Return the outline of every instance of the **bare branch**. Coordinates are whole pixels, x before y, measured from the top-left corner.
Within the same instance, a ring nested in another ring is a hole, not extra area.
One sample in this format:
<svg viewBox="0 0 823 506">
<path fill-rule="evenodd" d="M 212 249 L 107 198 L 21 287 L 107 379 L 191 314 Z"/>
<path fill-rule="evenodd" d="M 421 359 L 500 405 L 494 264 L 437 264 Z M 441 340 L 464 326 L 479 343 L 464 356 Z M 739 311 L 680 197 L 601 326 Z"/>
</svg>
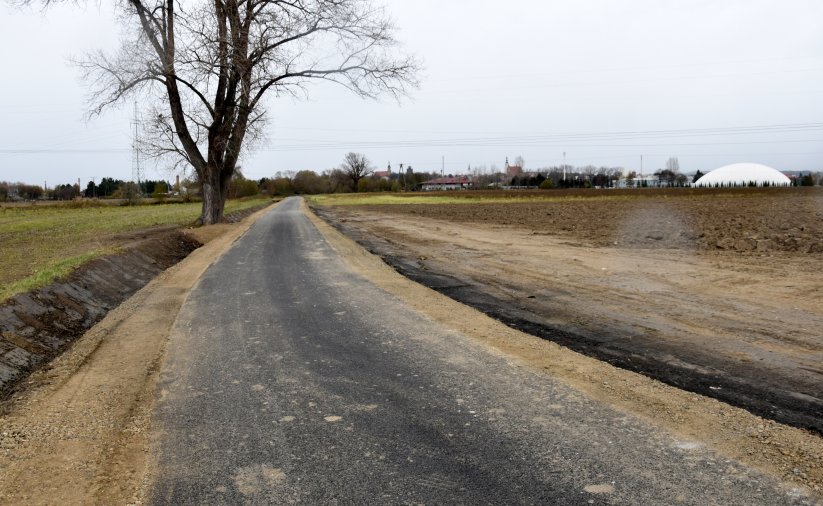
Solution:
<svg viewBox="0 0 823 506">
<path fill-rule="evenodd" d="M 382 9 L 366 0 L 118 0 L 119 19 L 124 28 L 123 43 L 117 51 L 91 53 L 77 63 L 90 86 L 90 109 L 93 116 L 138 95 L 148 98 L 145 108 L 152 119 L 146 127 L 149 138 L 143 144 L 146 153 L 161 162 L 177 166 L 182 163 L 192 165 L 209 197 L 204 194 L 204 222 L 209 223 L 221 218 L 225 187 L 243 155 L 265 138 L 265 96 L 306 94 L 313 80 L 339 83 L 361 97 L 374 99 L 387 94 L 397 100 L 418 84 L 415 77 L 421 66 L 414 58 L 399 54 L 395 28 Z M 73 0 L 16 0 L 23 5 L 38 4 L 44 7 Z"/>
</svg>

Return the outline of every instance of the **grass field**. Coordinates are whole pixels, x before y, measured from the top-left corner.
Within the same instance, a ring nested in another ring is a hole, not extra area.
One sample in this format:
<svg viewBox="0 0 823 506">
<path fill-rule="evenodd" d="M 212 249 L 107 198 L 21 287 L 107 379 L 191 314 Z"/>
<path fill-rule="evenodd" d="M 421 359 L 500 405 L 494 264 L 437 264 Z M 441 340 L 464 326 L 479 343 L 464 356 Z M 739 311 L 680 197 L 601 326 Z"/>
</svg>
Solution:
<svg viewBox="0 0 823 506">
<path fill-rule="evenodd" d="M 118 236 L 153 227 L 191 224 L 198 218 L 201 210 L 201 203 L 177 203 L 171 204 L 142 205 L 129 207 L 104 205 L 90 207 L 46 206 L 0 207 L 0 257 L 2 264 L 0 271 L 0 303 L 15 294 L 23 292 L 48 284 L 53 280 L 66 275 L 78 266 L 95 258 L 113 251 L 122 243 Z M 265 199 L 229 200 L 224 211 L 228 213 L 264 204 Z"/>
</svg>

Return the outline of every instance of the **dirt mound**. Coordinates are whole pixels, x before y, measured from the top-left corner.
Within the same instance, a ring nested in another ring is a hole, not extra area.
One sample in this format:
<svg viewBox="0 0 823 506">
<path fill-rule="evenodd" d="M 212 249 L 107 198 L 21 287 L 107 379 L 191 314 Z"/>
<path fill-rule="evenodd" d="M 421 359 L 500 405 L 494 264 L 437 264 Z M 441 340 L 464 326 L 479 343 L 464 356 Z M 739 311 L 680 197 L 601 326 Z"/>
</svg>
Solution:
<svg viewBox="0 0 823 506">
<path fill-rule="evenodd" d="M 184 258 L 200 244 L 176 230 L 162 229 L 139 234 L 132 244 L 117 254 L 97 259 L 79 268 L 63 280 L 37 290 L 16 296 L 0 306 L 0 398 L 7 396 L 20 381 L 62 351 L 73 341 L 105 316 L 108 312 L 145 285 L 156 275 Z"/>
</svg>

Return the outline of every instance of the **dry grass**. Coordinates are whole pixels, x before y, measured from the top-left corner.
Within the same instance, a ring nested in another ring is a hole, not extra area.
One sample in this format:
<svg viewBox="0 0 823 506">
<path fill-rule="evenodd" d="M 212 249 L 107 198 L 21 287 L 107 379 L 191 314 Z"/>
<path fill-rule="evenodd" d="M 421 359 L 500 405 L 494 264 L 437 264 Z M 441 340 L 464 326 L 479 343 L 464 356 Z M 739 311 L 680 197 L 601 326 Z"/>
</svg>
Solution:
<svg viewBox="0 0 823 506">
<path fill-rule="evenodd" d="M 66 275 L 78 266 L 92 259 L 111 252 L 121 244 L 116 236 L 136 231 L 161 226 L 192 224 L 200 214 L 201 203 L 177 203 L 179 204 L 145 205 L 128 207 L 116 206 L 37 205 L 6 207 L 0 208 L 0 257 L 2 264 L 0 271 L 0 303 L 15 294 L 34 289 Z M 262 199 L 228 201 L 226 205 L 226 213 L 254 207 L 267 202 Z"/>
</svg>

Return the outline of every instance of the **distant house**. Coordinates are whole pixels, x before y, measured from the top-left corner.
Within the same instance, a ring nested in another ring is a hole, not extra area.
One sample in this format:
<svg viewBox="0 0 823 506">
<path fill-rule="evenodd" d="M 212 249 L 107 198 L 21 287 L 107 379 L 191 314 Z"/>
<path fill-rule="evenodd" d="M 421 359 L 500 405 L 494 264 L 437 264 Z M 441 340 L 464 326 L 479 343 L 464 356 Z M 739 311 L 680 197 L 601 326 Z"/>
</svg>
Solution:
<svg viewBox="0 0 823 506">
<path fill-rule="evenodd" d="M 511 177 L 515 177 L 520 176 L 523 172 L 523 167 L 520 165 L 514 164 L 516 165 L 510 165 L 509 162 L 508 157 L 506 157 L 505 164 L 505 172 L 507 176 Z"/>
<path fill-rule="evenodd" d="M 467 176 L 458 176 L 456 177 L 444 177 L 430 180 L 422 183 L 420 188 L 424 191 L 460 190 L 470 189 L 474 187 L 473 181 Z"/>
<path fill-rule="evenodd" d="M 391 171 L 391 165 L 389 164 L 388 163 L 387 170 L 383 171 L 377 171 L 373 172 L 372 177 L 377 178 L 385 180 L 390 180 L 392 172 Z M 401 165 L 401 170 L 402 168 L 402 163 Z"/>
<path fill-rule="evenodd" d="M 615 188 L 637 188 L 644 187 L 651 188 L 662 187 L 663 185 L 657 175 L 647 175 L 643 176 L 637 175 L 633 178 L 621 177 L 615 184 Z"/>
<path fill-rule="evenodd" d="M 515 165 L 507 165 L 506 168 L 506 174 L 511 177 L 515 177 L 520 175 L 523 174 L 523 170 L 521 166 Z"/>
</svg>

